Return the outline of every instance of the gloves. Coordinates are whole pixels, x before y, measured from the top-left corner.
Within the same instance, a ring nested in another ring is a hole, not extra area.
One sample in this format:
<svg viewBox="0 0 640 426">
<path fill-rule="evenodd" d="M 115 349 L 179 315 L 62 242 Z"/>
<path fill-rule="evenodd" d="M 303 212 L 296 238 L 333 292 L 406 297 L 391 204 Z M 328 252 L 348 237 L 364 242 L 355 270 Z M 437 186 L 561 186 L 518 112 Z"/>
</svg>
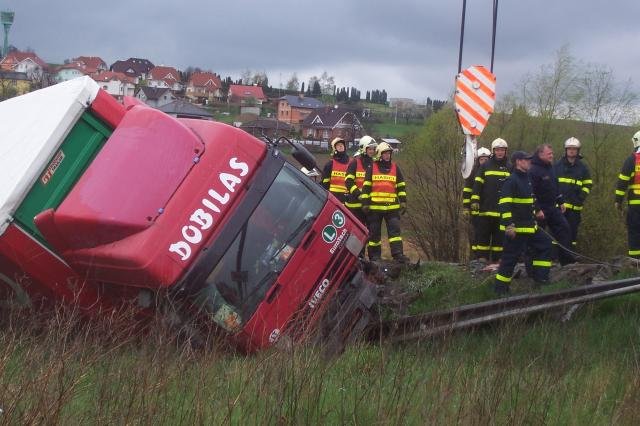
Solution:
<svg viewBox="0 0 640 426">
<path fill-rule="evenodd" d="M 505 234 L 508 238 L 513 239 L 516 237 L 516 232 L 515 225 L 513 224 L 509 224 L 505 229 Z"/>
<path fill-rule="evenodd" d="M 466 208 L 465 207 L 462 211 L 462 212 L 465 217 L 470 215 L 470 210 Z"/>
<path fill-rule="evenodd" d="M 406 212 L 406 202 L 401 202 L 399 211 L 400 215 L 404 215 Z"/>
<path fill-rule="evenodd" d="M 470 204 L 470 207 L 472 211 L 479 211 L 479 203 L 475 202 L 474 202 Z"/>
<path fill-rule="evenodd" d="M 370 210 L 370 206 L 368 205 L 363 205 L 362 208 L 363 213 L 368 214 Z"/>
</svg>

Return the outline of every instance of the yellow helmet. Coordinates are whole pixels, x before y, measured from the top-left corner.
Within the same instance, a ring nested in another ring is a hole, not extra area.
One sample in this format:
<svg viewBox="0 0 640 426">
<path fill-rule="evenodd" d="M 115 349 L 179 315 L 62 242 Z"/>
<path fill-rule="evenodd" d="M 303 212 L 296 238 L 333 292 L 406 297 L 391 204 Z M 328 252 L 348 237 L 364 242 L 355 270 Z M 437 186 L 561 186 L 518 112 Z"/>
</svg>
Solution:
<svg viewBox="0 0 640 426">
<path fill-rule="evenodd" d="M 380 158 L 382 153 L 388 151 L 393 151 L 393 148 L 386 142 L 382 142 L 378 144 L 376 148 L 376 154 L 378 158 Z"/>
<path fill-rule="evenodd" d="M 331 149 L 332 153 L 336 151 L 336 147 L 335 149 L 336 144 L 341 143 L 346 147 L 346 143 L 345 143 L 344 139 L 343 139 L 339 137 L 335 137 L 331 142 Z"/>
<path fill-rule="evenodd" d="M 507 149 L 508 148 L 508 144 L 507 143 L 504 139 L 500 138 L 496 138 L 491 144 L 491 150 L 493 151 L 497 148 L 503 148 Z"/>
</svg>

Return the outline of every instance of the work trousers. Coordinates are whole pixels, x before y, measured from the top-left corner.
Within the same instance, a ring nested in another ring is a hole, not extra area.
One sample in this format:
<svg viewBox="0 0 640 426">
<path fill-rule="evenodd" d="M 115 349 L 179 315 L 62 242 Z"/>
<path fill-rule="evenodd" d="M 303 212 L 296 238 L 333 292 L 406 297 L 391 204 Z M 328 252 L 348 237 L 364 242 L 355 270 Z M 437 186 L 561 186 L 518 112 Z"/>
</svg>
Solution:
<svg viewBox="0 0 640 426">
<path fill-rule="evenodd" d="M 395 259 L 403 256 L 403 244 L 401 235 L 400 220 L 400 215 L 398 210 L 382 211 L 371 210 L 367 215 L 368 228 L 370 233 L 369 237 L 369 241 L 367 245 L 368 249 L 368 254 L 369 260 L 375 261 L 381 259 L 381 252 L 382 244 L 381 239 L 382 221 L 385 220 L 389 243 L 392 257 Z"/>
<path fill-rule="evenodd" d="M 551 239 L 538 228 L 534 234 L 516 234 L 516 237 L 512 239 L 505 236 L 503 252 L 496 277 L 496 282 L 500 282 L 508 285 L 511 281 L 511 278 L 516 264 L 523 253 L 528 275 L 532 277 L 536 282 L 541 282 L 545 283 L 549 281 L 549 273 L 551 265 Z"/>
<path fill-rule="evenodd" d="M 368 225 L 367 216 L 362 210 L 362 208 L 356 208 L 348 207 L 349 211 L 354 214 L 355 217 L 363 224 L 368 228 Z M 364 258 L 366 245 L 365 247 L 364 245 L 359 255 L 360 258 Z"/>
<path fill-rule="evenodd" d="M 470 259 L 476 259 L 480 257 L 478 255 L 477 238 L 481 224 L 480 217 L 476 214 L 471 214 L 470 219 L 470 226 L 471 224 L 470 231 L 469 239 L 470 245 Z"/>
<path fill-rule="evenodd" d="M 640 259 L 640 206 L 636 205 L 630 205 L 627 212 L 627 221 L 628 243 L 628 256 L 635 258 Z"/>
<path fill-rule="evenodd" d="M 564 216 L 557 207 L 552 207 L 550 208 L 543 208 L 545 219 L 539 222 L 539 226 L 543 228 L 547 226 L 554 239 L 561 245 L 567 248 L 571 248 L 571 237 L 569 224 Z M 574 256 L 562 247 L 558 247 L 558 253 L 560 264 L 564 265 L 576 262 Z"/>
<path fill-rule="evenodd" d="M 476 237 L 476 254 L 478 258 L 485 258 L 493 262 L 499 262 L 503 249 L 504 231 L 500 230 L 500 217 L 484 216 L 478 216 L 478 223 Z"/>
<path fill-rule="evenodd" d="M 575 247 L 577 243 L 578 230 L 581 220 L 581 212 L 571 209 L 566 209 L 564 216 L 569 226 L 570 232 L 570 240 L 573 247 Z"/>
</svg>

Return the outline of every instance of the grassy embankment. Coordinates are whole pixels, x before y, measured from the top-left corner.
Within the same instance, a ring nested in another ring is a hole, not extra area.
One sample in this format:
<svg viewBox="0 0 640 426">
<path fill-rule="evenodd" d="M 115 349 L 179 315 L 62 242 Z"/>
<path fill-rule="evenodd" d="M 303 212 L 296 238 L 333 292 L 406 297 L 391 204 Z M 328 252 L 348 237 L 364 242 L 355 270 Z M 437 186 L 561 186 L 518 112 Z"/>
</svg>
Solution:
<svg viewBox="0 0 640 426">
<path fill-rule="evenodd" d="M 192 424 L 197 423 L 270 424 L 428 424 L 432 423 L 597 424 L 608 423 L 635 424 L 640 416 L 640 357 L 639 353 L 640 296 L 627 296 L 583 307 L 569 323 L 560 324 L 550 316 L 516 322 L 432 341 L 402 345 L 366 345 L 351 348 L 336 361 L 323 360 L 316 349 L 304 347 L 291 351 L 272 350 L 252 356 L 242 356 L 222 348 L 197 353 L 173 343 L 168 334 L 161 331 L 134 337 L 122 331 L 103 337 L 114 325 L 93 325 L 66 315 L 55 316 L 43 327 L 17 314 L 3 315 L 0 343 L 0 422 L 17 424 L 46 423 L 79 424 Z M 422 308 L 488 296 L 487 283 L 481 284 L 449 266 L 433 264 L 408 277 L 409 285 L 423 291 Z"/>
</svg>

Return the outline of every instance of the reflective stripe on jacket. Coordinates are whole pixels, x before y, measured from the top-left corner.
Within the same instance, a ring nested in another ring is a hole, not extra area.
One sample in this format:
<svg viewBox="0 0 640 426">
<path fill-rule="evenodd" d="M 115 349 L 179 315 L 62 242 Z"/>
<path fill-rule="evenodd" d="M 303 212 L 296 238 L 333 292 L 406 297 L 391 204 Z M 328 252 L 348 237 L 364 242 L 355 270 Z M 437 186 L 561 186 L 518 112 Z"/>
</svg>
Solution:
<svg viewBox="0 0 640 426">
<path fill-rule="evenodd" d="M 536 230 L 536 223 L 534 211 L 535 202 L 531 182 L 529 176 L 525 172 L 515 169 L 503 184 L 499 201 L 500 215 L 500 229 L 505 230 L 507 226 L 513 224 L 517 234 L 533 234 Z"/>
<path fill-rule="evenodd" d="M 559 191 L 563 196 L 565 206 L 569 209 L 580 211 L 588 194 L 590 193 L 593 182 L 591 178 L 590 173 L 586 165 L 578 158 L 573 164 L 568 161 L 565 156 L 554 165 L 554 170 L 558 181 Z"/>
<path fill-rule="evenodd" d="M 489 160 L 479 167 L 478 171 L 474 178 L 473 193 L 471 196 L 471 203 L 475 202 L 479 203 L 479 216 L 490 216 L 499 217 L 498 206 L 498 199 L 501 188 L 505 180 L 510 174 L 511 165 L 504 159 L 499 161 L 492 156 Z"/>
<path fill-rule="evenodd" d="M 636 153 L 627 157 L 618 176 L 617 184 L 615 192 L 615 201 L 621 204 L 626 194 L 629 206 L 634 207 L 640 207 L 640 184 L 636 183 L 636 180 L 640 179 L 640 153 Z"/>
<path fill-rule="evenodd" d="M 367 171 L 363 187 L 362 199 L 364 204 L 368 205 L 371 210 L 383 210 L 381 211 L 400 209 L 400 203 L 406 202 L 405 182 L 399 167 L 393 161 L 386 164 L 380 160 L 373 163 L 371 169 Z"/>
</svg>

